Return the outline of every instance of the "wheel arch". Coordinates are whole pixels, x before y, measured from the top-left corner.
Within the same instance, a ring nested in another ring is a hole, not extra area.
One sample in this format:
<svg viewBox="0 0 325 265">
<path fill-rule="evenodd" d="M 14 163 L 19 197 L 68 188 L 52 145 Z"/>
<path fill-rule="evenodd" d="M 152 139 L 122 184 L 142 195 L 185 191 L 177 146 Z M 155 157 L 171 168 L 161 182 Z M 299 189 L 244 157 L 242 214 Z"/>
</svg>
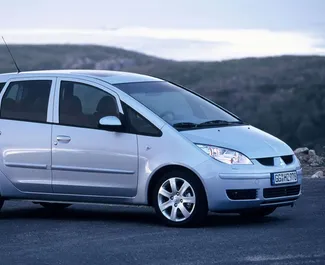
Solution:
<svg viewBox="0 0 325 265">
<path fill-rule="evenodd" d="M 168 172 L 173 171 L 181 171 L 190 173 L 192 175 L 197 178 L 200 184 L 203 191 L 204 191 L 206 200 L 207 200 L 207 192 L 201 178 L 199 176 L 195 171 L 185 166 L 181 165 L 165 165 L 160 168 L 153 173 L 149 181 L 148 187 L 147 190 L 147 201 L 149 206 L 152 206 L 152 193 L 154 188 L 156 184 L 162 176 Z"/>
</svg>

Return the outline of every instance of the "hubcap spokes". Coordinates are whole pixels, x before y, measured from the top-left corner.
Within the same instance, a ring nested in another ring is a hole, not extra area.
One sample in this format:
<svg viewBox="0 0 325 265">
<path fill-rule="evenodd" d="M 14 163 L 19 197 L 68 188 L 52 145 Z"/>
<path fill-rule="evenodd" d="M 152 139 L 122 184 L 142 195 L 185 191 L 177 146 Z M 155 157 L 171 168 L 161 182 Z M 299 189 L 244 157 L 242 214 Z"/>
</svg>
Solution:
<svg viewBox="0 0 325 265">
<path fill-rule="evenodd" d="M 158 202 L 159 208 L 165 217 L 172 221 L 177 222 L 183 221 L 190 217 L 195 207 L 196 199 L 194 191 L 190 184 L 185 180 L 181 178 L 174 177 L 167 180 L 162 184 L 159 190 L 158 195 Z"/>
</svg>

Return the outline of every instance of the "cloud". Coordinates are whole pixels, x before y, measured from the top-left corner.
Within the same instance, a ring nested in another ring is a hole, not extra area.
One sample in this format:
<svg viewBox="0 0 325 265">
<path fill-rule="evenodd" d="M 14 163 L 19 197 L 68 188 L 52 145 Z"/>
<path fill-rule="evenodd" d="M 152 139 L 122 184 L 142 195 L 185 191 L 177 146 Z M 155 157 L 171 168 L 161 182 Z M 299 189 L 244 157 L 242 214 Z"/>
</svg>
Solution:
<svg viewBox="0 0 325 265">
<path fill-rule="evenodd" d="M 251 57 L 271 56 L 287 54 L 290 55 L 325 55 L 324 37 L 306 32 L 284 31 L 275 31 L 256 29 L 178 29 L 158 28 L 130 27 L 131 28 L 101 29 L 25 29 L 1 30 L 0 34 L 4 35 L 8 43 L 45 44 L 94 44 L 120 47 L 170 59 L 181 60 L 219 60 L 236 58 Z"/>
</svg>

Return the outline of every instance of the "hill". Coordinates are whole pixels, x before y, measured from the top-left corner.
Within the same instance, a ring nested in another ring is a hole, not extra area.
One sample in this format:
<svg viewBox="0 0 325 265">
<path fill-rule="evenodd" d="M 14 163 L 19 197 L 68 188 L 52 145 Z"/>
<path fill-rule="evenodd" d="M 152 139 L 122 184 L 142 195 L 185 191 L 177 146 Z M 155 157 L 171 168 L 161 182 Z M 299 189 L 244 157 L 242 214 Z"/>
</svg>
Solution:
<svg viewBox="0 0 325 265">
<path fill-rule="evenodd" d="M 288 143 L 293 148 L 300 146 L 307 146 L 322 151 L 325 144 L 325 57 L 311 56 L 288 56 L 261 58 L 251 58 L 218 62 L 180 62 L 162 59 L 130 51 L 115 48 L 96 46 L 68 45 L 15 45 L 10 47 L 21 69 L 26 70 L 49 69 L 99 69 L 120 70 L 148 74 L 170 80 L 179 83 L 195 90 L 235 113 L 248 122 L 277 136 Z M 0 46 L 0 72 L 14 71 L 11 60 L 4 46 Z"/>
</svg>

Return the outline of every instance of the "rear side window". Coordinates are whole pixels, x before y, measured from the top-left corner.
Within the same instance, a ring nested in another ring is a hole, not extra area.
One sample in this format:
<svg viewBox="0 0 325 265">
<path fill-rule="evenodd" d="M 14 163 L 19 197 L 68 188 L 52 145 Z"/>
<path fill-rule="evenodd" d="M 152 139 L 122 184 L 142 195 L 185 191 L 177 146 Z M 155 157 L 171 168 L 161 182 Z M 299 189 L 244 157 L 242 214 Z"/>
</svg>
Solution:
<svg viewBox="0 0 325 265">
<path fill-rule="evenodd" d="M 30 81 L 23 81 L 11 82 L 8 87 L 3 97 L 1 102 L 1 106 L 0 117 L 6 119 L 40 122 L 46 122 L 47 118 L 47 114 L 48 104 L 51 86 L 52 81 L 48 80 L 32 80 Z"/>
</svg>

